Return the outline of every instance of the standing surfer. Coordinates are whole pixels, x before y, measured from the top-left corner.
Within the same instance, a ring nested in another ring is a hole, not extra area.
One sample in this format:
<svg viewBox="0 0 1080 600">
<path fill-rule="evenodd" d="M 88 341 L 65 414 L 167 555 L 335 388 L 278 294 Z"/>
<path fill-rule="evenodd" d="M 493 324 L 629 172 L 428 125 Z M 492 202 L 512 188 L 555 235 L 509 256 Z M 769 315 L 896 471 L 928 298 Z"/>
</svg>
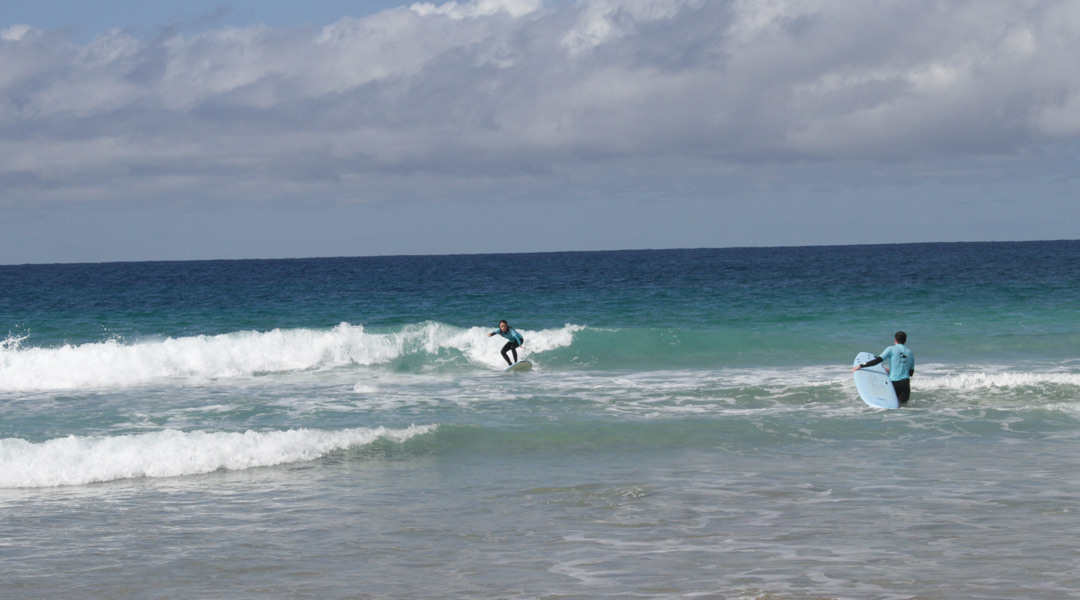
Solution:
<svg viewBox="0 0 1080 600">
<path fill-rule="evenodd" d="M 852 367 L 853 372 L 859 369 L 876 365 L 888 358 L 889 364 L 885 368 L 888 373 L 900 404 L 906 404 L 910 396 L 910 378 L 914 373 L 915 360 L 913 351 L 906 347 L 906 332 L 898 331 L 894 337 L 894 345 L 886 348 L 880 356 L 876 356 L 873 360 Z"/>
<path fill-rule="evenodd" d="M 499 321 L 499 329 L 488 334 L 488 338 L 497 334 L 509 340 L 503 347 L 501 351 L 503 358 L 507 361 L 508 365 L 512 365 L 518 361 L 516 348 L 523 347 L 524 340 L 523 336 L 515 330 L 510 328 L 506 320 Z M 513 355 L 513 360 L 506 354 L 509 350 Z"/>
</svg>

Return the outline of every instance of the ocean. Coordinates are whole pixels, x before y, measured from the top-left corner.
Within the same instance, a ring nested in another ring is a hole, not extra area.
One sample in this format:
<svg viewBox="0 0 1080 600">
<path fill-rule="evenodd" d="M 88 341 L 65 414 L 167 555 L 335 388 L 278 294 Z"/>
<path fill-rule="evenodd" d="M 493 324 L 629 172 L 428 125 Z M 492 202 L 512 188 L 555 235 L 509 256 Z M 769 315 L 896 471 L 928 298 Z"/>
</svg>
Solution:
<svg viewBox="0 0 1080 600">
<path fill-rule="evenodd" d="M 6 599 L 109 598 L 606 599 L 993 599 L 1080 598 L 1080 241 L 1058 241 L 267 260 L 0 266 L 0 596 Z M 872 409 L 858 399 L 849 369 L 857 351 L 882 352 L 898 329 L 906 331 L 917 360 L 910 405 L 895 411 Z M 524 335 L 530 373 L 504 373 L 500 337 L 487 337 L 502 318 Z"/>
</svg>

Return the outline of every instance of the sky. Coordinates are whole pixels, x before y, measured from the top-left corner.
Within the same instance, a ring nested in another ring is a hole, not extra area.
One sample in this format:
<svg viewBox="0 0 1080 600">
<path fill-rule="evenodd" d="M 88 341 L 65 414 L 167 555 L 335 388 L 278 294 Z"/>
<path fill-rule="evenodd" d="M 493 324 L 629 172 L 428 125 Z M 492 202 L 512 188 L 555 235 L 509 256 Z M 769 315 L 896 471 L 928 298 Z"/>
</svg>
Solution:
<svg viewBox="0 0 1080 600">
<path fill-rule="evenodd" d="M 1079 239 L 1080 231 L 1080 2 L 1069 0 L 465 0 L 459 2 L 191 0 L 181 4 L 126 0 L 17 2 L 0 0 L 0 264 L 894 243 Z"/>
</svg>

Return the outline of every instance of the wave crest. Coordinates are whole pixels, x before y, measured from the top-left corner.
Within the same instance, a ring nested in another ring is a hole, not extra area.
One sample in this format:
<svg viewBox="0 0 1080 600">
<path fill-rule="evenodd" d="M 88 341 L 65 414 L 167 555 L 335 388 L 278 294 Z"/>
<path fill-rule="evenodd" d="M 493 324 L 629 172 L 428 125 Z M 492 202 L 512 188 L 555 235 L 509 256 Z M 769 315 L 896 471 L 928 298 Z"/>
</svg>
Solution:
<svg viewBox="0 0 1080 600">
<path fill-rule="evenodd" d="M 968 391 L 993 389 L 1042 388 L 1049 386 L 1073 386 L 1080 387 L 1080 373 L 1030 372 L 972 372 L 970 373 L 960 373 L 942 376 L 916 378 L 919 387 L 928 390 L 959 391 Z"/>
<path fill-rule="evenodd" d="M 0 345 L 0 391 L 15 392 L 127 387 L 173 378 L 182 378 L 202 382 L 218 379 L 331 368 L 349 365 L 373 365 L 389 363 L 407 356 L 422 356 L 421 363 L 428 364 L 446 350 L 466 363 L 496 367 L 503 365 L 498 350 L 500 343 L 486 337 L 490 329 L 478 327 L 463 329 L 435 322 L 407 325 L 394 333 L 370 333 L 363 326 L 343 323 L 329 330 L 304 329 L 276 330 L 265 332 L 250 331 L 126 343 L 116 340 L 49 348 L 25 347 L 26 337 L 10 337 Z M 531 354 L 570 344 L 580 326 L 568 325 L 560 329 L 540 331 L 522 330 Z"/>
<path fill-rule="evenodd" d="M 425 425 L 396 430 L 382 428 L 361 428 L 338 431 L 322 431 L 301 429 L 271 432 L 215 433 L 168 430 L 153 433 L 107 437 L 89 437 L 71 436 L 35 443 L 19 439 L 0 439 L 0 488 L 30 488 L 78 485 L 141 477 L 160 478 L 210 473 L 219 470 L 238 470 L 314 460 L 330 452 L 357 446 L 365 446 L 381 439 L 399 442 L 437 430 L 437 425 Z"/>
</svg>

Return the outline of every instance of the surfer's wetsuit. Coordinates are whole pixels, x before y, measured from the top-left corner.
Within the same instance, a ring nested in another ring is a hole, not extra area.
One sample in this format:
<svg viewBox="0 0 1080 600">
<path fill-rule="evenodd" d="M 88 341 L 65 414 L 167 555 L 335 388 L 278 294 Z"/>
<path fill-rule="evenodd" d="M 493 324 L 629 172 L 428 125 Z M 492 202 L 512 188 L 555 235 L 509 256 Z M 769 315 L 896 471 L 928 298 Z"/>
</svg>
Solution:
<svg viewBox="0 0 1080 600">
<path fill-rule="evenodd" d="M 509 340 L 500 351 L 503 357 L 511 366 L 518 361 L 516 349 L 525 343 L 522 335 L 512 328 L 508 328 L 508 332 L 504 333 L 500 330 L 496 330 L 491 334 L 497 334 Z M 507 353 L 508 351 L 512 353 L 513 357 L 512 362 Z"/>
<path fill-rule="evenodd" d="M 904 404 L 908 402 L 910 395 L 910 378 L 914 373 L 915 358 L 914 353 L 903 344 L 896 344 L 885 349 L 881 355 L 861 365 L 863 367 L 869 367 L 882 363 L 885 359 L 889 359 L 889 376 L 900 404 Z"/>
</svg>

